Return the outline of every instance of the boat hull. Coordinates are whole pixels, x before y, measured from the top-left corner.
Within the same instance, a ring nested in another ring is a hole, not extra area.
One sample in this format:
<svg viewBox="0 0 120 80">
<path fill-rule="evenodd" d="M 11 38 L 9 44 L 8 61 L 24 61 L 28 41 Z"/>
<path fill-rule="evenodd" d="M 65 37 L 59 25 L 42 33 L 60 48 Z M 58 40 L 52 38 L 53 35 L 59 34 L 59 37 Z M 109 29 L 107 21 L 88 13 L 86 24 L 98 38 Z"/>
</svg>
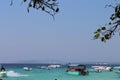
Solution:
<svg viewBox="0 0 120 80">
<path fill-rule="evenodd" d="M 69 71 L 66 73 L 70 74 L 75 75 L 80 75 L 80 72 L 78 72 Z"/>
</svg>

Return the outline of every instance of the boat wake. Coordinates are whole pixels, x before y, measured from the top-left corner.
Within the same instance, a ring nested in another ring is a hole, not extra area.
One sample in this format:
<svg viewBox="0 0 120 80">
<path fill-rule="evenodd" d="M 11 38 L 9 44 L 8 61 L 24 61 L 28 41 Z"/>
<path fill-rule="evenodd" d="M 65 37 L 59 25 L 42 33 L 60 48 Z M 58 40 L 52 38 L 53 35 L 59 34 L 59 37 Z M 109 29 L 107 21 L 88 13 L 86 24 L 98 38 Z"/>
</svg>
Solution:
<svg viewBox="0 0 120 80">
<path fill-rule="evenodd" d="M 19 77 L 23 76 L 27 76 L 29 75 L 22 74 L 12 71 L 7 71 L 7 76 L 10 77 Z"/>
</svg>

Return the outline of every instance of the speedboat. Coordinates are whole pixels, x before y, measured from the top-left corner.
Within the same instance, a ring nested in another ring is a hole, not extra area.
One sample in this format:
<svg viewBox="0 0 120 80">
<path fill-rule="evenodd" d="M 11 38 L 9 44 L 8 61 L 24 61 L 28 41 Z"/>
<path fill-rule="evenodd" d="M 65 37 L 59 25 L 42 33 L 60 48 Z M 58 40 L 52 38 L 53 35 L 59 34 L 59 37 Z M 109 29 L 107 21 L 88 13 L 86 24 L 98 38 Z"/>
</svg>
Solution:
<svg viewBox="0 0 120 80">
<path fill-rule="evenodd" d="M 119 78 L 120 76 L 120 66 L 116 66 L 112 68 L 116 71 L 115 72 L 118 76 Z"/>
<path fill-rule="evenodd" d="M 104 71 L 112 71 L 112 67 L 106 66 L 93 66 L 91 67 L 99 72 Z"/>
<path fill-rule="evenodd" d="M 0 77 L 6 77 L 7 76 L 7 72 L 5 71 L 0 71 Z"/>
<path fill-rule="evenodd" d="M 56 64 L 52 65 L 54 64 L 50 65 L 48 65 L 48 68 L 60 68 L 61 66 L 62 65 Z"/>
<path fill-rule="evenodd" d="M 105 71 L 112 71 L 113 68 L 108 65 L 110 64 L 106 63 L 96 63 L 96 65 L 91 67 L 96 71 L 100 72 Z"/>
<path fill-rule="evenodd" d="M 87 75 L 88 73 L 87 69 L 86 71 L 86 66 L 85 65 L 77 64 L 69 64 L 67 70 L 65 71 L 69 74 L 76 75 Z"/>
<path fill-rule="evenodd" d="M 0 77 L 4 77 L 7 76 L 7 73 L 4 67 L 2 66 L 1 65 L 0 72 Z"/>
<path fill-rule="evenodd" d="M 45 66 L 41 66 L 40 69 L 44 69 L 49 70 L 51 69 L 51 67 Z"/>
<path fill-rule="evenodd" d="M 112 68 L 116 69 L 119 69 L 120 71 L 120 66 L 116 66 Z"/>
<path fill-rule="evenodd" d="M 29 67 L 24 67 L 22 68 L 26 71 L 31 71 L 33 69 Z"/>
</svg>

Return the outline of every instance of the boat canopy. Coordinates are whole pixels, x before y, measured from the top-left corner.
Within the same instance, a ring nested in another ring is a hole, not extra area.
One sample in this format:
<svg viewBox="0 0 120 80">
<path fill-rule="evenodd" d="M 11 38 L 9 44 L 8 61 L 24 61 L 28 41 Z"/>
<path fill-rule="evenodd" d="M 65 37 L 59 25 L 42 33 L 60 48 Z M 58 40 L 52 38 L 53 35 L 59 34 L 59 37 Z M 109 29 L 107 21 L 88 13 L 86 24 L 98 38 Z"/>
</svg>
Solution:
<svg viewBox="0 0 120 80">
<path fill-rule="evenodd" d="M 82 64 L 70 64 L 67 66 L 74 66 L 72 67 L 77 66 L 86 66 Z"/>
</svg>

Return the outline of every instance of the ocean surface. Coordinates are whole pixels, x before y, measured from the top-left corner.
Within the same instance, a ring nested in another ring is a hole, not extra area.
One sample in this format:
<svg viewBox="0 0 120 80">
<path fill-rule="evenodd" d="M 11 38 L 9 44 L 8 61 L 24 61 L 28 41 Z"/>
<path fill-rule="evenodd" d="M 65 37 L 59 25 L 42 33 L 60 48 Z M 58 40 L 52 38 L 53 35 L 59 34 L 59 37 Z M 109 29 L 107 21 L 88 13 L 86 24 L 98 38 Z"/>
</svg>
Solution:
<svg viewBox="0 0 120 80">
<path fill-rule="evenodd" d="M 2 64 L 6 69 L 7 73 L 7 76 L 5 77 L 0 77 L 1 78 L 4 80 L 120 80 L 120 78 L 116 73 L 117 70 L 114 70 L 110 72 L 111 71 L 104 71 L 99 73 L 95 72 L 89 72 L 89 74 L 85 76 L 79 75 L 80 76 L 76 75 L 71 75 L 67 73 L 66 74 L 66 70 L 67 66 L 66 65 L 62 65 L 62 67 L 60 68 L 54 68 L 49 70 L 45 69 L 40 69 L 40 66 L 46 66 L 50 64 Z M 22 68 L 25 67 L 27 67 L 25 66 L 30 67 L 33 69 L 30 71 L 26 71 Z M 90 70 L 92 65 L 95 65 L 93 64 L 87 64 L 88 71 L 89 70 Z M 118 66 L 116 65 L 109 65 L 112 66 Z"/>
</svg>

